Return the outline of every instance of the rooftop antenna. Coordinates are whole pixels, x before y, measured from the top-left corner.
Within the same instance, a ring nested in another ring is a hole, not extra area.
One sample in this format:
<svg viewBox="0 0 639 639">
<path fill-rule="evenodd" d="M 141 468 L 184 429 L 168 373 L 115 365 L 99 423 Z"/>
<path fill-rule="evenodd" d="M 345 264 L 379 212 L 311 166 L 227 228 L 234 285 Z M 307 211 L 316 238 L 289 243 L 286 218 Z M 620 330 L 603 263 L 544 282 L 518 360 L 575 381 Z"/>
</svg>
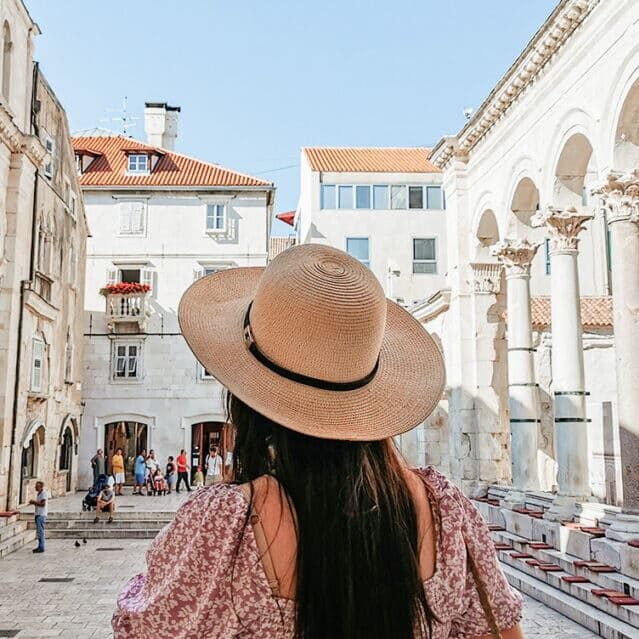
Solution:
<svg viewBox="0 0 639 639">
<path fill-rule="evenodd" d="M 100 122 L 119 122 L 118 127 L 121 127 L 123 135 L 128 137 L 129 129 L 130 129 L 136 126 L 135 121 L 139 120 L 139 117 L 128 115 L 128 100 L 127 96 L 124 96 L 122 106 L 122 108 L 106 108 L 107 113 L 120 114 L 100 119 Z"/>
</svg>

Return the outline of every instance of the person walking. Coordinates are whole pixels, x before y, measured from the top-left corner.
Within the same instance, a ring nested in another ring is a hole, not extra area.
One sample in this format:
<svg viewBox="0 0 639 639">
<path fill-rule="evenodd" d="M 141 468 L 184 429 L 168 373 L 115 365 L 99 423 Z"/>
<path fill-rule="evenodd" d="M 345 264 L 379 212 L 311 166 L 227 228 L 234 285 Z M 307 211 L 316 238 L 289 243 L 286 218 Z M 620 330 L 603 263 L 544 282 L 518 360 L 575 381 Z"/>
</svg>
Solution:
<svg viewBox="0 0 639 639">
<path fill-rule="evenodd" d="M 35 549 L 32 550 L 33 553 L 43 553 L 45 550 L 45 526 L 48 514 L 48 494 L 44 489 L 44 484 L 42 481 L 38 481 L 35 486 L 36 494 L 36 498 L 29 501 L 30 504 L 35 506 L 35 522 L 37 535 L 38 545 Z"/>
<path fill-rule="evenodd" d="M 186 452 L 184 449 L 182 449 L 176 460 L 177 470 L 178 477 L 176 487 L 176 493 L 179 493 L 182 482 L 184 482 L 186 486 L 186 489 L 189 493 L 191 490 L 189 479 L 189 470 L 190 468 L 187 461 Z"/>
<path fill-rule="evenodd" d="M 146 450 L 142 449 L 138 455 L 136 456 L 134 468 L 135 480 L 135 485 L 132 495 L 142 495 L 142 489 L 145 485 L 146 463 Z"/>
<path fill-rule="evenodd" d="M 421 424 L 439 404 L 445 387 L 444 362 L 437 343 L 410 313 L 389 299 L 371 270 L 347 253 L 322 244 L 300 244 L 281 253 L 264 268 L 227 269 L 197 280 L 184 295 L 177 310 L 181 332 L 198 360 L 227 389 L 227 422 L 234 428 L 234 468 L 238 483 L 219 483 L 190 498 L 148 549 L 146 575 L 137 575 L 121 590 L 112 622 L 115 639 L 191 637 L 265 639 L 285 638 L 322 639 L 521 639 L 522 599 L 503 574 L 487 525 L 469 499 L 434 467 L 410 469 L 396 447 L 394 438 Z"/>
<path fill-rule="evenodd" d="M 218 451 L 218 449 L 215 445 L 210 451 L 206 459 L 206 486 L 212 485 L 221 482 L 223 478 L 223 460 Z"/>
<path fill-rule="evenodd" d="M 95 484 L 99 476 L 106 474 L 106 459 L 104 455 L 103 449 L 99 448 L 101 449 L 97 449 L 96 453 L 90 461 L 92 467 L 93 473 L 93 483 Z"/>
<path fill-rule="evenodd" d="M 175 490 L 177 479 L 177 471 L 173 456 L 169 456 L 167 462 L 166 467 L 166 471 L 165 475 L 167 483 L 169 495 L 174 488 Z"/>
<path fill-rule="evenodd" d="M 124 460 L 121 448 L 117 448 L 115 453 L 112 458 L 112 467 L 115 483 L 115 495 L 118 496 L 122 494 L 122 488 L 125 482 L 125 469 Z"/>
</svg>

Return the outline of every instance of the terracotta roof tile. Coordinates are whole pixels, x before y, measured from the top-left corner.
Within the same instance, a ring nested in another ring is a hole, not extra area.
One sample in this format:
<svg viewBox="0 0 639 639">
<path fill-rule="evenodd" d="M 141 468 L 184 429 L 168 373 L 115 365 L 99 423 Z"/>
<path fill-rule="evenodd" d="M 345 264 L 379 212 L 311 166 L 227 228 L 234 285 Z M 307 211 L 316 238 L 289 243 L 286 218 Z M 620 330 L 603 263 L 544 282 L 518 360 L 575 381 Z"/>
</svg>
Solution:
<svg viewBox="0 0 639 639">
<path fill-rule="evenodd" d="M 606 297 L 581 297 L 581 303 L 582 323 L 585 328 L 610 328 L 613 326 L 612 309 L 612 298 L 608 296 Z M 532 323 L 535 328 L 545 328 L 551 326 L 551 297 L 531 297 L 531 303 Z"/>
<path fill-rule="evenodd" d="M 441 171 L 429 161 L 430 149 L 424 147 L 412 148 L 375 147 L 365 148 L 307 147 L 303 150 L 312 170 L 326 172 L 367 172 L 390 173 L 437 173 Z"/>
<path fill-rule="evenodd" d="M 225 186 L 272 187 L 273 183 L 250 176 L 164 149 L 159 149 L 134 139 L 119 135 L 107 136 L 73 136 L 72 141 L 75 150 L 88 152 L 99 155 L 79 177 L 81 187 L 94 186 L 189 186 L 198 187 Z M 133 150 L 155 152 L 160 156 L 155 166 L 149 175 L 127 175 L 127 153 Z"/>
<path fill-rule="evenodd" d="M 294 211 L 289 211 L 280 213 L 275 216 L 279 220 L 291 226 L 294 226 L 294 220 L 296 211 L 292 210 Z"/>
</svg>

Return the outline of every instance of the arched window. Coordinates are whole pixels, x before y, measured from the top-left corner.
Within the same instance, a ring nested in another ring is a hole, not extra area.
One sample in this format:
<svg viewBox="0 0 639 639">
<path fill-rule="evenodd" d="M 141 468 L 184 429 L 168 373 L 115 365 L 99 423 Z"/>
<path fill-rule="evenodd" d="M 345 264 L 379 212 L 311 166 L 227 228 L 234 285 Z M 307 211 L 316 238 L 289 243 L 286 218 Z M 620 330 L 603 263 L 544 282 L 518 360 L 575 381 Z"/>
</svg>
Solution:
<svg viewBox="0 0 639 639">
<path fill-rule="evenodd" d="M 2 95 L 7 103 L 10 101 L 11 80 L 12 49 L 13 47 L 11 36 L 10 28 L 7 22 L 5 22 L 3 28 L 3 41 L 2 64 Z"/>
<path fill-rule="evenodd" d="M 64 431 L 60 446 L 59 470 L 70 470 L 71 468 L 73 452 L 73 437 L 71 429 L 68 425 Z"/>
</svg>

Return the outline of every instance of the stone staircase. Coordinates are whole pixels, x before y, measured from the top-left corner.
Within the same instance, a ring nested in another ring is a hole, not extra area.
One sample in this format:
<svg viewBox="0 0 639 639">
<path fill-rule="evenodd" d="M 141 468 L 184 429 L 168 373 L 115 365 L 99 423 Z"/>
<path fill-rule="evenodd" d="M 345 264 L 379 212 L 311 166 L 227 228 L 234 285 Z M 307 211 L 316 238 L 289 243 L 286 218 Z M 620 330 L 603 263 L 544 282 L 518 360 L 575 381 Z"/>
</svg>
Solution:
<svg viewBox="0 0 639 639">
<path fill-rule="evenodd" d="M 504 508 L 499 494 L 489 493 L 489 497 L 474 502 L 488 523 L 504 571 L 511 585 L 556 610 L 606 639 L 639 639 L 639 577 L 633 570 L 639 571 L 639 542 L 614 543 L 605 538 L 605 524 L 601 522 L 549 522 L 543 518 L 542 503 L 514 509 Z"/>
<path fill-rule="evenodd" d="M 46 530 L 47 539 L 135 539 L 152 538 L 156 536 L 160 530 L 174 518 L 175 512 L 150 511 L 130 512 L 121 510 L 116 512 L 113 523 L 107 523 L 108 514 L 102 512 L 99 523 L 94 523 L 95 512 L 50 512 L 47 519 Z M 29 522 L 29 528 L 35 527 L 34 522 Z"/>
<path fill-rule="evenodd" d="M 0 559 L 17 550 L 36 539 L 35 529 L 30 528 L 28 522 L 20 519 L 18 513 L 9 512 L 7 513 L 0 513 Z"/>
</svg>

